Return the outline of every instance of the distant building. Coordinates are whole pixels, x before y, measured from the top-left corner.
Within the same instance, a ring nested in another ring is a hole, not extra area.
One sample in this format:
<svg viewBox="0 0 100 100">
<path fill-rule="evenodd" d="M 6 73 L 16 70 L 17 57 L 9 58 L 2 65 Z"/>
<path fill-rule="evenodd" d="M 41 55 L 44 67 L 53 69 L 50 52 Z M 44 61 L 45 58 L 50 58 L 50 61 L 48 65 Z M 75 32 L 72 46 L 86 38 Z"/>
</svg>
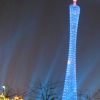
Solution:
<svg viewBox="0 0 100 100">
<path fill-rule="evenodd" d="M 18 95 L 14 96 L 12 100 L 23 100 L 23 97 L 21 96 L 16 96 Z"/>
<path fill-rule="evenodd" d="M 0 100 L 11 100 L 7 97 L 6 97 L 2 92 L 0 95 Z"/>
</svg>

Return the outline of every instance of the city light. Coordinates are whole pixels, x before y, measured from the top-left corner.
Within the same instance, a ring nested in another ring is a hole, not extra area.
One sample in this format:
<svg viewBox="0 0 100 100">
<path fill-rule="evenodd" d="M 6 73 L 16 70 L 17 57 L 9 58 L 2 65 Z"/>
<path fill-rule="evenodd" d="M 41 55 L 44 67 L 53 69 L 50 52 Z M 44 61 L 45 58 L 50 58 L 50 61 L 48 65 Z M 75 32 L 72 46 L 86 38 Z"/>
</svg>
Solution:
<svg viewBox="0 0 100 100">
<path fill-rule="evenodd" d="M 70 7 L 70 31 L 69 46 L 68 58 L 67 67 L 66 74 L 65 78 L 64 87 L 63 93 L 62 100 L 77 100 L 77 89 L 76 74 L 76 49 L 77 35 L 77 31 L 79 18 L 80 12 L 80 7 L 77 5 L 76 4 L 77 0 L 73 0 L 73 5 L 70 5 L 69 9 Z"/>
</svg>

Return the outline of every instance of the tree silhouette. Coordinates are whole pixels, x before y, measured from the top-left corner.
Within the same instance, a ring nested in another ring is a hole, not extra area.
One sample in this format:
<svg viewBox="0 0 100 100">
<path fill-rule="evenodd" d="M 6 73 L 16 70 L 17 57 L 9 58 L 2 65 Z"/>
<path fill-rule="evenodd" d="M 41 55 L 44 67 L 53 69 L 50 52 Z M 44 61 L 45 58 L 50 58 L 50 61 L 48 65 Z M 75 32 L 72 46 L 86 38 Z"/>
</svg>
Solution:
<svg viewBox="0 0 100 100">
<path fill-rule="evenodd" d="M 41 100 L 61 100 L 61 93 L 62 95 L 61 91 L 62 93 L 61 89 L 62 91 L 61 82 L 53 82 L 49 81 L 46 83 L 39 82 L 36 87 L 35 85 L 33 89 L 32 87 L 32 91 L 31 89 L 29 94 L 28 94 L 31 100 L 31 98 L 37 99 L 35 98 L 37 98 Z"/>
</svg>

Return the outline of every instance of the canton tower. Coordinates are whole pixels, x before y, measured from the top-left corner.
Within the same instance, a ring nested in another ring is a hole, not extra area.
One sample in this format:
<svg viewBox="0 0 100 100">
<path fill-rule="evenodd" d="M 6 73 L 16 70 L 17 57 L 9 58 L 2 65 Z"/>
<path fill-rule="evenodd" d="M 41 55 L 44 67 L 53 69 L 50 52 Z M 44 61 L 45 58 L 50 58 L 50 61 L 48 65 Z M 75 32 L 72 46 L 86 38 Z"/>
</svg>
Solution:
<svg viewBox="0 0 100 100">
<path fill-rule="evenodd" d="M 76 50 L 77 34 L 78 24 L 80 12 L 80 8 L 77 4 L 77 0 L 73 0 L 73 5 L 72 3 L 69 7 L 69 9 L 70 15 L 69 13 L 70 17 L 70 29 L 69 44 L 68 58 L 67 65 L 66 74 L 65 79 L 63 93 L 62 100 L 77 100 L 77 88 L 76 73 Z"/>
</svg>

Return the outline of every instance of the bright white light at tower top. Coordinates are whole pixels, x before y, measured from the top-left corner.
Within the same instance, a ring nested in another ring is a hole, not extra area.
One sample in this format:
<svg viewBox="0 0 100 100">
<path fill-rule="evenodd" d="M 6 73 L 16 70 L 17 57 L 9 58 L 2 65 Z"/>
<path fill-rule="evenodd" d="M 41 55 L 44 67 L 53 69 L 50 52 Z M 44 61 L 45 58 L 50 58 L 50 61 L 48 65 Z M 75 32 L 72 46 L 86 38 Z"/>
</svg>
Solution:
<svg viewBox="0 0 100 100">
<path fill-rule="evenodd" d="M 78 0 L 73 0 L 73 4 L 76 5 L 77 1 Z"/>
</svg>

